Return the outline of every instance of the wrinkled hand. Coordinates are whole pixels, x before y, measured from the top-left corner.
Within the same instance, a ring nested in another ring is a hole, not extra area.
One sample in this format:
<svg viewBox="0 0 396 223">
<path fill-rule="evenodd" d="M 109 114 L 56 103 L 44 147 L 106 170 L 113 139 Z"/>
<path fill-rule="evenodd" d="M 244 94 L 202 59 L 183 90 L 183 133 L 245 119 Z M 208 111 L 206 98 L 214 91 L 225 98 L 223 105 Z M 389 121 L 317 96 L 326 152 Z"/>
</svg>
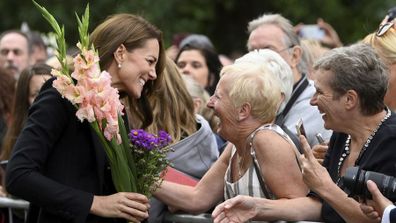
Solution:
<svg viewBox="0 0 396 223">
<path fill-rule="evenodd" d="M 256 204 L 252 197 L 239 195 L 235 197 L 227 200 L 217 206 L 213 212 L 212 215 L 214 223 L 228 223 L 226 222 L 235 223 L 242 223 L 247 221 L 257 215 Z"/>
<path fill-rule="evenodd" d="M 328 145 L 326 144 L 318 144 L 314 146 L 313 145 L 312 152 L 314 156 L 320 164 L 323 164 L 323 161 L 328 149 Z"/>
<path fill-rule="evenodd" d="M 311 190 L 316 192 L 320 195 L 319 190 L 333 182 L 330 176 L 325 168 L 318 162 L 314 156 L 312 151 L 305 137 L 300 135 L 300 140 L 303 149 L 303 153 L 300 157 L 302 165 L 302 173 L 304 182 Z"/>
<path fill-rule="evenodd" d="M 91 208 L 91 213 L 102 217 L 113 218 L 123 218 L 128 220 L 128 221 L 137 223 L 143 220 L 148 217 L 149 202 L 146 196 L 140 194 L 134 193 L 121 192 L 112 195 L 106 196 L 95 196 Z"/>
<path fill-rule="evenodd" d="M 383 213 L 385 208 L 390 205 L 392 205 L 391 201 L 385 197 L 383 195 L 380 191 L 377 186 L 373 181 L 369 180 L 367 182 L 367 187 L 369 191 L 372 195 L 373 200 L 369 200 L 366 204 L 361 204 L 360 207 L 363 212 L 368 217 L 375 220 L 380 221 L 382 213 Z"/>
<path fill-rule="evenodd" d="M 340 47 L 343 45 L 337 33 L 333 27 L 329 24 L 325 22 L 322 18 L 319 18 L 317 21 L 318 26 L 325 32 L 325 35 L 320 41 L 324 44 L 333 48 Z"/>
</svg>

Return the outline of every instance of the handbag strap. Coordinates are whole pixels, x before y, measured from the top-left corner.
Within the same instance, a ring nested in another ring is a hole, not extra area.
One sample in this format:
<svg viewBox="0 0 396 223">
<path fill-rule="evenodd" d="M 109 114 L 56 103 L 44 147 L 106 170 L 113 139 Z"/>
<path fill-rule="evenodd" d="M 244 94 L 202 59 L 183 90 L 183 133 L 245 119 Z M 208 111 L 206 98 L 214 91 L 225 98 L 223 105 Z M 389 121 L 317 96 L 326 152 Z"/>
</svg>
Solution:
<svg viewBox="0 0 396 223">
<path fill-rule="evenodd" d="M 285 119 L 292 106 L 293 106 L 297 99 L 307 87 L 309 83 L 309 82 L 306 75 L 304 73 L 303 75 L 302 80 L 298 85 L 292 95 L 290 99 L 287 103 L 283 111 L 276 117 L 275 124 L 276 124 L 281 127 L 284 131 L 291 139 L 296 146 L 300 153 L 302 154 L 302 146 L 300 141 L 298 137 L 290 130 L 284 125 Z"/>
<path fill-rule="evenodd" d="M 286 105 L 284 109 L 276 118 L 275 123 L 280 126 L 282 126 L 283 125 L 285 120 L 284 120 L 291 108 L 293 106 L 297 99 L 306 88 L 308 86 L 309 82 L 306 75 L 304 73 L 302 79 L 302 80 L 298 85 L 292 94 L 291 98 L 289 100 Z"/>
<path fill-rule="evenodd" d="M 250 149 L 250 155 L 251 153 L 253 163 L 258 180 L 262 191 L 266 198 L 268 198 L 272 199 L 272 198 L 269 191 L 268 191 L 266 186 L 263 180 L 263 177 L 261 173 L 255 152 L 253 145 L 253 140 L 257 132 L 261 130 L 264 130 L 266 126 L 262 126 L 258 128 L 251 134 L 249 143 Z"/>
</svg>

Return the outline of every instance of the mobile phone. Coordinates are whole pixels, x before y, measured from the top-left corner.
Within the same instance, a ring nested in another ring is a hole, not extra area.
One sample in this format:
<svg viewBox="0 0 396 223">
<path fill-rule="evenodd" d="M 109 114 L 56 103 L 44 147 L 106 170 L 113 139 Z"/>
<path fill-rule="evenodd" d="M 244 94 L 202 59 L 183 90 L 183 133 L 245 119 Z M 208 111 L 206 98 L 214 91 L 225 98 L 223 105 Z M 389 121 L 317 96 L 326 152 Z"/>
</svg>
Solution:
<svg viewBox="0 0 396 223">
<path fill-rule="evenodd" d="M 304 128 L 302 119 L 300 118 L 297 123 L 296 126 L 297 135 L 299 136 L 302 135 L 306 137 L 306 133 Z"/>
<path fill-rule="evenodd" d="M 324 30 L 323 30 L 317 25 L 303 25 L 299 32 L 299 34 L 301 38 L 310 39 L 315 39 L 319 40 L 324 38 L 325 34 Z"/>
<path fill-rule="evenodd" d="M 319 144 L 323 144 L 325 142 L 321 134 L 319 133 L 316 134 L 317 141 L 318 139 Z"/>
</svg>

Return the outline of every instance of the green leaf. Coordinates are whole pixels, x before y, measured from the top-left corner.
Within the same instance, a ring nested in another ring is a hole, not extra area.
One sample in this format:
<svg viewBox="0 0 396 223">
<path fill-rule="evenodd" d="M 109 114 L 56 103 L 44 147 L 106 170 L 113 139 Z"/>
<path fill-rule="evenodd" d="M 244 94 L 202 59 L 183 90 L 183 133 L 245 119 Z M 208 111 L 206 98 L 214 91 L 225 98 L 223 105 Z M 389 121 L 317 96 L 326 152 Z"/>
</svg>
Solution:
<svg viewBox="0 0 396 223">
<path fill-rule="evenodd" d="M 36 7 L 41 13 L 42 15 L 48 22 L 52 27 L 55 33 L 56 40 L 58 47 L 58 52 L 57 57 L 61 65 L 61 72 L 66 75 L 70 76 L 69 71 L 69 70 L 66 58 L 66 51 L 67 47 L 65 39 L 65 35 L 64 26 L 61 28 L 55 18 L 49 13 L 47 9 L 43 7 L 33 0 L 32 1 L 33 3 Z"/>
</svg>

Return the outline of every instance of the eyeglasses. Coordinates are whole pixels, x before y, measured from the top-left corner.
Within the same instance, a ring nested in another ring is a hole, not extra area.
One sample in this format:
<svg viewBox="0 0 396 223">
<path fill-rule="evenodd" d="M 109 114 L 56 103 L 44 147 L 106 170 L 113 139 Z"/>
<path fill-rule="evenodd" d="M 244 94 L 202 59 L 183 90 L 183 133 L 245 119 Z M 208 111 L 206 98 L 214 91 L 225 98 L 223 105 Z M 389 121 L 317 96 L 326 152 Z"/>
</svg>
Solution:
<svg viewBox="0 0 396 223">
<path fill-rule="evenodd" d="M 292 45 L 290 46 L 285 48 L 281 50 L 276 51 L 279 53 L 280 53 L 284 51 L 288 50 L 294 47 L 294 45 Z"/>
<path fill-rule="evenodd" d="M 390 28 L 394 26 L 394 22 L 387 22 L 381 25 L 380 26 L 377 32 L 376 31 L 376 36 L 379 37 L 383 36 Z"/>
</svg>

